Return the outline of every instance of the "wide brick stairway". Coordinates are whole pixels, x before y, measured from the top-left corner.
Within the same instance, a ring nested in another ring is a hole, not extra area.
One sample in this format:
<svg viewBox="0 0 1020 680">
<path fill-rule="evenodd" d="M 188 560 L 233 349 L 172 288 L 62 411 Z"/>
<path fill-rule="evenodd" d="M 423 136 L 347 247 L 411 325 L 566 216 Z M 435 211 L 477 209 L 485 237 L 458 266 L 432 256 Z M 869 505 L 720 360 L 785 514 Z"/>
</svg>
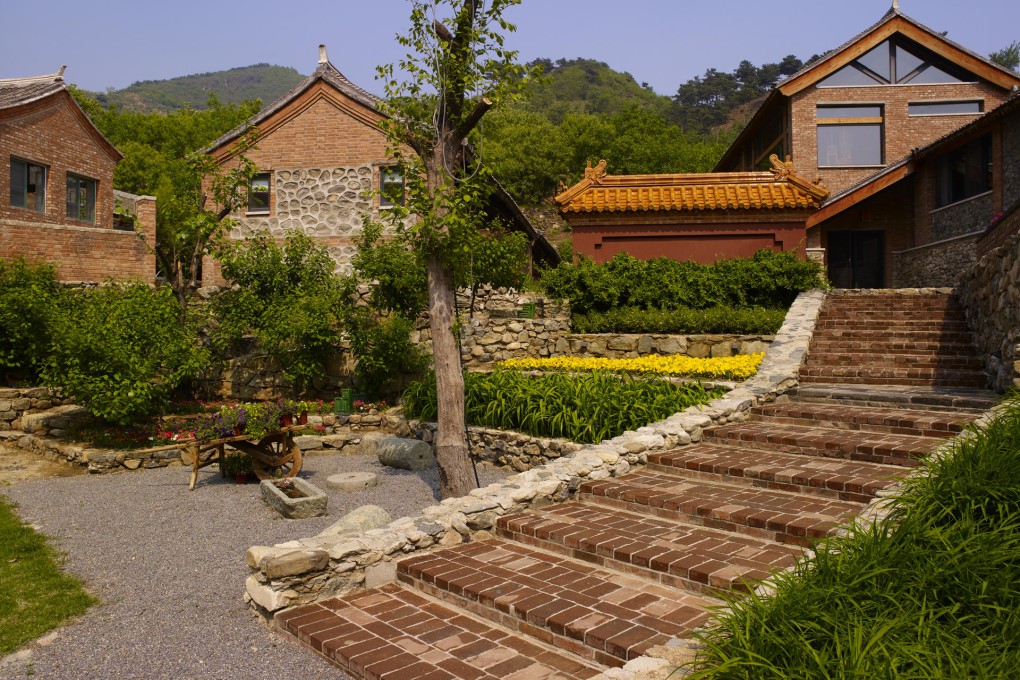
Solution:
<svg viewBox="0 0 1020 680">
<path fill-rule="evenodd" d="M 646 468 L 619 478 L 583 483 L 575 501 L 500 519 L 496 537 L 405 558 L 398 565 L 398 582 L 348 597 L 323 601 L 282 612 L 274 619 L 279 629 L 354 676 L 376 679 L 497 678 L 501 679 L 588 678 L 704 625 L 720 591 L 746 589 L 775 570 L 791 567 L 804 547 L 861 511 L 867 502 L 994 403 L 994 395 L 980 390 L 983 381 L 957 304 L 946 295 L 830 295 L 825 301 L 798 391 L 783 401 L 755 408 L 747 421 L 706 430 L 702 442 L 650 456 Z"/>
</svg>

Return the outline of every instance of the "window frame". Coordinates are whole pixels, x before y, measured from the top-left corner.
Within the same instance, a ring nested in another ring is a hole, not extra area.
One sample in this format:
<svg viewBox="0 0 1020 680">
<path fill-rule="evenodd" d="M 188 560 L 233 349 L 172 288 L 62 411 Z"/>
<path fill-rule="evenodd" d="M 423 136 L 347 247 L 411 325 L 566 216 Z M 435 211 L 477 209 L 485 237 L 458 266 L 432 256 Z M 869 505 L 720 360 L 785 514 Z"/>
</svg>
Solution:
<svg viewBox="0 0 1020 680">
<path fill-rule="evenodd" d="M 864 168 L 879 168 L 885 166 L 885 127 L 884 122 L 885 104 L 880 102 L 826 102 L 816 104 L 816 164 L 819 169 Z M 877 129 L 878 161 L 873 163 L 848 163 L 841 159 L 834 163 L 823 163 L 822 154 L 822 129 L 848 129 L 850 128 L 873 128 Z M 844 114 L 856 109 L 868 114 L 873 114 L 877 111 L 878 115 L 843 115 L 835 117 L 826 117 L 822 111 L 842 109 Z"/>
<path fill-rule="evenodd" d="M 45 165 L 20 157 L 11 155 L 9 161 L 9 182 L 10 186 L 9 197 L 9 205 L 14 208 L 45 214 L 46 210 L 46 198 L 49 175 L 49 168 Z M 15 188 L 14 177 L 14 167 L 16 163 L 25 167 L 24 173 L 23 200 L 22 204 L 16 203 L 14 193 Z M 28 202 L 31 171 L 33 167 L 42 173 L 42 186 L 41 197 L 38 190 L 31 192 L 35 197 L 32 206 Z"/>
<path fill-rule="evenodd" d="M 272 204 L 271 200 L 272 196 L 273 172 L 269 171 L 255 173 L 249 182 L 248 191 L 248 197 L 245 214 L 248 215 L 266 215 L 270 214 Z M 263 178 L 266 182 L 265 191 L 255 191 L 256 182 Z M 265 194 L 265 205 L 254 205 L 255 196 Z"/>
<path fill-rule="evenodd" d="M 908 102 L 908 117 L 919 118 L 919 117 L 948 116 L 971 116 L 980 115 L 985 112 L 984 99 L 963 99 L 961 100 L 921 100 Z M 956 112 L 940 113 L 936 112 L 920 113 L 911 112 L 911 108 L 917 106 L 949 106 L 962 104 L 977 104 L 978 108 L 977 112 Z"/>
<path fill-rule="evenodd" d="M 96 204 L 98 193 L 98 180 L 76 173 L 68 171 L 66 175 L 65 187 L 69 188 L 72 180 L 76 181 L 75 188 L 73 193 L 76 197 L 74 204 L 75 210 L 72 215 L 71 191 L 67 192 L 65 199 L 66 208 L 66 218 L 89 224 L 96 224 Z M 89 216 L 85 218 L 81 216 L 81 189 L 83 184 L 91 190 L 90 200 L 88 204 Z"/>
<path fill-rule="evenodd" d="M 404 206 L 406 199 L 406 183 L 403 171 L 401 167 L 397 165 L 383 165 L 379 167 L 379 208 L 382 210 L 391 209 Z M 399 197 L 395 201 L 393 194 L 387 191 L 388 187 L 400 185 Z M 392 178 L 399 178 L 399 182 L 396 181 Z"/>
</svg>

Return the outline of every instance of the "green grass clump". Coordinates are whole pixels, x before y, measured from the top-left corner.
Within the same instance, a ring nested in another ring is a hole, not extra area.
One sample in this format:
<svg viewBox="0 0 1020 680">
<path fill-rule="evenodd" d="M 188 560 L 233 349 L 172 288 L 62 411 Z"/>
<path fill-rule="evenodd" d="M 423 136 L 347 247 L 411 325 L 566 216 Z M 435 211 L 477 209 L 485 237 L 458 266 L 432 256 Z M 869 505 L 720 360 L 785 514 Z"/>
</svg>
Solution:
<svg viewBox="0 0 1020 680">
<path fill-rule="evenodd" d="M 22 523 L 7 503 L 0 499 L 0 657 L 13 652 L 25 644 L 59 625 L 67 618 L 81 614 L 97 600 L 85 591 L 77 579 L 60 571 L 56 553 L 47 543 L 44 537 Z"/>
<path fill-rule="evenodd" d="M 469 373 L 465 375 L 465 402 L 468 422 L 473 425 L 508 430 L 514 430 L 541 437 L 565 438 L 580 443 L 595 443 L 667 417 L 692 405 L 707 403 L 725 393 L 723 389 L 708 390 L 699 383 L 676 385 L 664 379 L 630 377 L 600 372 L 578 375 L 552 374 L 533 376 L 517 371 L 498 369 L 492 373 Z M 411 417 L 434 422 L 437 416 L 435 379 L 431 376 L 425 380 L 411 384 L 404 394 L 404 410 Z"/>
<path fill-rule="evenodd" d="M 815 557 L 799 564 L 795 571 L 779 575 L 774 596 L 737 598 L 718 624 L 703 635 L 707 648 L 695 678 L 1016 678 L 1020 672 L 1020 401 L 1015 396 L 991 423 L 955 443 L 952 455 L 927 462 L 923 474 L 910 478 L 886 519 L 875 525 L 855 527 L 853 533 L 818 544 Z"/>
<path fill-rule="evenodd" d="M 604 312 L 574 315 L 573 320 L 574 331 L 580 333 L 649 333 L 694 334 L 723 333 L 772 335 L 779 331 L 788 310 L 757 307 L 736 308 L 725 306 L 718 306 L 705 309 L 682 308 L 667 310 L 632 307 L 620 307 Z"/>
</svg>

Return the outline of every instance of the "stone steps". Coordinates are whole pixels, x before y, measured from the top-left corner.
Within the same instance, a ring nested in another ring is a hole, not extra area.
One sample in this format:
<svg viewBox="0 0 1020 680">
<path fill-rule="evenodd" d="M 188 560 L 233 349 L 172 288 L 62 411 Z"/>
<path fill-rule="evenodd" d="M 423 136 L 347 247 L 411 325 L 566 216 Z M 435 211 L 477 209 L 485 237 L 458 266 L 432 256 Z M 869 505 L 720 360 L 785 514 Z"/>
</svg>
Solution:
<svg viewBox="0 0 1020 680">
<path fill-rule="evenodd" d="M 951 357 L 974 357 L 974 347 L 968 342 L 914 341 L 901 341 L 857 340 L 839 339 L 835 340 L 820 340 L 811 342 L 809 356 L 824 355 L 835 353 L 905 355 L 917 355 L 924 356 L 930 353 L 938 356 Z"/>
<path fill-rule="evenodd" d="M 865 506 L 859 503 L 733 484 L 692 479 L 646 470 L 619 478 L 583 483 L 579 489 L 579 498 L 583 501 L 633 512 L 644 513 L 777 542 L 808 546 L 812 540 L 826 536 L 839 524 L 846 521 Z"/>
<path fill-rule="evenodd" d="M 820 342 L 835 342 L 844 340 L 855 341 L 864 341 L 896 345 L 913 342 L 915 343 L 926 342 L 953 343 L 971 346 L 973 341 L 970 333 L 932 329 L 906 329 L 884 328 L 878 325 L 870 327 L 860 327 L 847 325 L 842 327 L 818 330 L 811 340 L 811 347 Z"/>
<path fill-rule="evenodd" d="M 395 584 L 388 585 L 343 599 L 330 599 L 281 612 L 273 620 L 279 630 L 292 636 L 319 655 L 355 676 L 372 680 L 446 680 L 456 678 L 471 678 L 499 680 L 512 677 L 587 679 L 599 674 L 604 669 L 540 643 L 526 640 L 517 635 Z"/>
<path fill-rule="evenodd" d="M 706 607 L 718 605 L 720 601 L 614 571 L 595 568 L 591 565 L 510 541 L 488 539 L 402 560 L 397 567 L 399 581 L 507 628 L 605 666 L 619 666 L 650 648 L 689 633 L 710 619 Z"/>
<path fill-rule="evenodd" d="M 791 567 L 800 553 L 800 548 L 763 541 L 747 536 L 579 503 L 571 502 L 540 511 L 501 518 L 498 523 L 498 536 L 626 573 L 635 573 L 665 584 L 711 595 L 718 590 L 747 590 L 750 585 L 767 577 L 776 570 Z"/>
<path fill-rule="evenodd" d="M 694 479 L 734 483 L 788 492 L 795 492 L 867 504 L 881 491 L 897 484 L 899 478 L 908 473 L 903 467 L 754 449 L 701 443 L 667 452 L 649 454 L 648 470 L 681 475 Z"/>
<path fill-rule="evenodd" d="M 836 366 L 845 367 L 853 366 L 872 369 L 905 369 L 910 368 L 940 371 L 967 371 L 980 372 L 984 366 L 978 357 L 964 355 L 948 356 L 935 352 L 922 352 L 894 354 L 885 354 L 880 351 L 872 350 L 868 352 L 829 351 L 810 351 L 804 365 L 808 367 Z"/>
<path fill-rule="evenodd" d="M 904 435 L 879 432 L 856 431 L 822 427 L 815 427 L 751 421 L 705 430 L 704 437 L 706 443 L 741 445 L 752 448 L 797 454 L 909 467 L 917 466 L 919 460 L 943 443 L 943 439 L 913 435 Z"/>
<path fill-rule="evenodd" d="M 919 387 L 934 386 L 972 388 L 977 389 L 984 387 L 986 380 L 985 374 L 973 371 L 931 368 L 908 368 L 829 366 L 802 366 L 800 373 L 800 382 L 805 383 L 848 384 L 869 385 L 901 385 Z"/>
</svg>

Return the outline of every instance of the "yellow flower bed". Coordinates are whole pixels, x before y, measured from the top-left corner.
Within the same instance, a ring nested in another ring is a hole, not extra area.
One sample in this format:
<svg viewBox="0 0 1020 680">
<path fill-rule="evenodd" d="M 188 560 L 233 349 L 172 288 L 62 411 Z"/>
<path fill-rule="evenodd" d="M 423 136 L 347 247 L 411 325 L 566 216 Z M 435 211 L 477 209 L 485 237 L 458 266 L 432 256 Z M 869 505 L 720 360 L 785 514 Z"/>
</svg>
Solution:
<svg viewBox="0 0 1020 680">
<path fill-rule="evenodd" d="M 727 357 L 699 359 L 680 355 L 648 355 L 643 357 L 622 359 L 565 357 L 510 359 L 500 363 L 503 367 L 522 370 L 579 372 L 586 371 L 631 372 L 656 373 L 674 376 L 738 380 L 746 379 L 754 375 L 764 357 L 764 352 L 755 354 Z"/>
</svg>

